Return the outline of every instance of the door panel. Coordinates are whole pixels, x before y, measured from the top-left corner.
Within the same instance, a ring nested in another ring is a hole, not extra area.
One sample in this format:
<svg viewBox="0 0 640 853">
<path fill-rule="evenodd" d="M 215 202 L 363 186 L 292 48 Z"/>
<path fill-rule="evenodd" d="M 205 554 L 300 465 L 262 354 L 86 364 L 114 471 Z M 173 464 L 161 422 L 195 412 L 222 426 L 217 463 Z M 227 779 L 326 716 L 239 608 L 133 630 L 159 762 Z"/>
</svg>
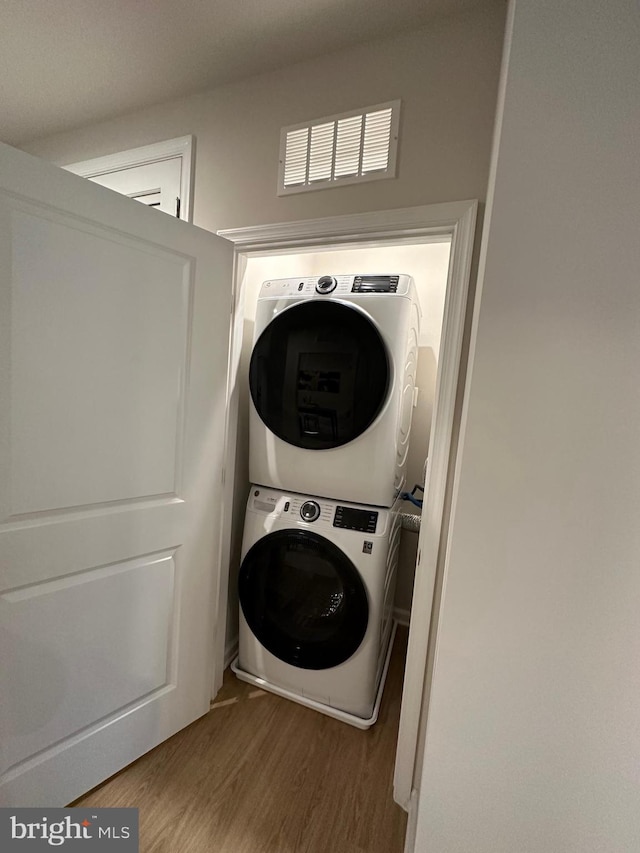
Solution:
<svg viewBox="0 0 640 853">
<path fill-rule="evenodd" d="M 174 639 L 172 619 L 175 602 L 175 564 L 172 554 L 161 554 L 82 572 L 59 579 L 33 585 L 3 594 L 5 604 L 10 604 L 2 621 L 8 648 L 19 651 L 3 674 L 7 681 L 0 686 L 6 705 L 4 722 L 13 736 L 6 741 L 6 761 L 14 767 L 54 743 L 64 741 L 106 714 L 110 715 L 170 683 L 169 650 Z M 33 627 L 36 623 L 49 640 L 46 648 L 33 640 Z M 99 672 L 99 678 L 92 679 L 91 691 L 85 689 L 86 675 Z M 136 628 L 139 623 L 144 625 L 143 633 Z M 99 609 L 91 604 L 100 601 Z"/>
<path fill-rule="evenodd" d="M 100 229 L 90 233 L 65 223 L 48 221 L 33 207 L 28 213 L 14 210 L 12 217 L 11 396 L 11 515 L 162 494 L 175 494 L 176 458 L 182 421 L 190 278 L 189 261 L 161 249 L 141 251 L 134 241 Z M 132 433 L 146 437 L 144 442 L 130 440 Z"/>
<path fill-rule="evenodd" d="M 208 710 L 218 585 L 232 252 L 226 241 L 153 211 L 9 147 L 0 145 L 0 646 L 0 805 L 65 805 Z"/>
</svg>

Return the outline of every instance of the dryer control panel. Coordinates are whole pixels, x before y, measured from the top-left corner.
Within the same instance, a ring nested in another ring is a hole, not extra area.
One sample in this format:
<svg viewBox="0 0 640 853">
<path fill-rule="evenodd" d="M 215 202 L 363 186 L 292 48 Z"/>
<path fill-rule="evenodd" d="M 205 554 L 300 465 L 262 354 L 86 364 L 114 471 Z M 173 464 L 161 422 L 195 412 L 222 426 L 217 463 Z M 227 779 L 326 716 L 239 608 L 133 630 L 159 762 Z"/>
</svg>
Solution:
<svg viewBox="0 0 640 853">
<path fill-rule="evenodd" d="M 358 275 L 354 277 L 352 288 L 352 292 L 365 293 L 396 293 L 398 289 L 399 279 L 399 275 Z"/>
<path fill-rule="evenodd" d="M 358 274 L 354 275 L 325 275 L 321 276 L 268 280 L 263 282 L 259 295 L 260 299 L 289 297 L 322 299 L 327 298 L 345 297 L 352 294 L 365 297 L 378 294 L 408 296 L 414 287 L 412 277 L 402 274 Z"/>
</svg>

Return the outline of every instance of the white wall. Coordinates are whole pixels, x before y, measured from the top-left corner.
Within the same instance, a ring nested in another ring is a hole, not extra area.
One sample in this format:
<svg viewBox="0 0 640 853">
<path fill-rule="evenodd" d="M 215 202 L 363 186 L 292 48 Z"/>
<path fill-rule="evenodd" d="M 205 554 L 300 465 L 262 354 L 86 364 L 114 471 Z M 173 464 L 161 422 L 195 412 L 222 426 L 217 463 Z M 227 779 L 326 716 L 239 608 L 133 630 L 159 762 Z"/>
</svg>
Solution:
<svg viewBox="0 0 640 853">
<path fill-rule="evenodd" d="M 637 853 L 640 846 L 640 534 L 640 438 L 640 299 L 639 270 L 640 8 L 635 0 L 517 0 L 490 220 L 486 229 L 479 309 L 475 318 L 472 375 L 467 395 L 461 458 L 441 613 L 423 770 L 416 850 L 445 853 Z"/>
<path fill-rule="evenodd" d="M 45 139 L 25 141 L 19 147 L 59 164 L 71 163 L 186 134 L 196 135 L 194 223 L 210 230 L 473 198 L 485 199 L 491 138 L 504 24 L 504 0 L 487 0 L 482 9 L 435 20 L 430 27 L 346 50 L 188 98 L 179 99 L 103 123 Z M 398 178 L 277 198 L 276 193 L 280 130 L 282 126 L 396 98 L 402 99 L 401 131 Z"/>
</svg>

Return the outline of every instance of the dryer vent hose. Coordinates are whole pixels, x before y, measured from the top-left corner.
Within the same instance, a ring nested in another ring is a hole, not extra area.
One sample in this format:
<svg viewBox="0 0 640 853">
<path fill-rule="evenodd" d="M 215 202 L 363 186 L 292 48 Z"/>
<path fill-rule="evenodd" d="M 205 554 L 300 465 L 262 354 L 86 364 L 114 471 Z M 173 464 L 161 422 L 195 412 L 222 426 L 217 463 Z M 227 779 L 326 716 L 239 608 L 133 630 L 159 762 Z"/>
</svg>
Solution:
<svg viewBox="0 0 640 853">
<path fill-rule="evenodd" d="M 421 519 L 420 515 L 415 515 L 411 513 L 400 513 L 401 526 L 403 530 L 408 530 L 419 534 Z"/>
</svg>

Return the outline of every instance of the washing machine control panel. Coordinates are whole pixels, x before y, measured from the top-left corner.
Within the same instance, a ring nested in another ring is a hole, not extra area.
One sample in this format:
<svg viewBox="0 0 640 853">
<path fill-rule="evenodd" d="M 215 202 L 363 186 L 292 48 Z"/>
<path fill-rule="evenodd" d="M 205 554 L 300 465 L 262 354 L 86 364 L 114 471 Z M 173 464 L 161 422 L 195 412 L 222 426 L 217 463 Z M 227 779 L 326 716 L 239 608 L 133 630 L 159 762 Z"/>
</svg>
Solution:
<svg viewBox="0 0 640 853">
<path fill-rule="evenodd" d="M 336 507 L 333 525 L 335 527 L 374 534 L 376 531 L 378 513 L 374 511 L 364 510 L 339 505 Z"/>
<path fill-rule="evenodd" d="M 331 527 L 357 532 L 382 535 L 386 527 L 386 510 L 377 511 L 369 507 L 363 508 L 351 505 L 342 505 L 320 498 L 316 499 L 296 494 L 285 494 L 266 488 L 254 487 L 249 500 L 249 506 L 253 511 L 269 515 L 275 519 L 279 518 L 283 521 L 289 520 L 289 524 L 295 526 L 296 522 L 310 524 L 316 523 L 321 528 L 327 529 Z"/>
</svg>

